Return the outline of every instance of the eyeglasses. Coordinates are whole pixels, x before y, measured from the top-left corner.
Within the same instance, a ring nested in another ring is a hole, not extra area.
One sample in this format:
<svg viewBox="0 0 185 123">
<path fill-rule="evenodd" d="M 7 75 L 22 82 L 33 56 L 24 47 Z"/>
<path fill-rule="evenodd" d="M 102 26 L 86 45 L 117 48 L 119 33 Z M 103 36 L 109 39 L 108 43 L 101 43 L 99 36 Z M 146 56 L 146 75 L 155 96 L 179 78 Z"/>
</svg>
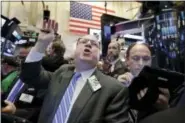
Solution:
<svg viewBox="0 0 185 123">
<path fill-rule="evenodd" d="M 90 40 L 91 45 L 97 47 L 99 47 L 100 46 L 98 42 L 99 41 L 96 41 L 88 39 L 82 38 L 80 38 L 78 39 L 79 43 L 83 44 L 87 44 Z"/>
</svg>

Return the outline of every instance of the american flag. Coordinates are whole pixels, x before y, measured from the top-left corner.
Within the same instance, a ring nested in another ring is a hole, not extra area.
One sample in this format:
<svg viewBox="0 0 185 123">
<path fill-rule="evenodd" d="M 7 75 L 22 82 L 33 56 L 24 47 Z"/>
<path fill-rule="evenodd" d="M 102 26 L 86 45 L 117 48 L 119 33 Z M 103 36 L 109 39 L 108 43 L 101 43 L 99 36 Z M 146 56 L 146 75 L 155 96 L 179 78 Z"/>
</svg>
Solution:
<svg viewBox="0 0 185 123">
<path fill-rule="evenodd" d="M 83 3 L 75 2 L 70 2 L 70 13 L 69 28 L 70 32 L 78 34 L 88 34 L 88 28 L 99 29 L 101 29 L 101 15 L 104 13 L 106 13 L 105 10 L 105 8 L 87 4 Z M 111 15 L 115 14 L 115 11 L 108 9 L 107 8 L 107 14 L 111 14 Z"/>
</svg>

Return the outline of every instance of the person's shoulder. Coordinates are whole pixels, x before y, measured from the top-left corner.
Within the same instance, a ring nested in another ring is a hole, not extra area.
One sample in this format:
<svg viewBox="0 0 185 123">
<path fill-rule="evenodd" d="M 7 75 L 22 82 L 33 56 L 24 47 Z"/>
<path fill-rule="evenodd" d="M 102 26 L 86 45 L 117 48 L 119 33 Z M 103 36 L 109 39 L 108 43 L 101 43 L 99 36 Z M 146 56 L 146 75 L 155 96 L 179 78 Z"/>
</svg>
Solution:
<svg viewBox="0 0 185 123">
<path fill-rule="evenodd" d="M 74 68 L 74 65 L 68 64 L 64 64 L 58 68 L 55 72 L 56 73 L 66 72 L 66 71 L 70 70 L 70 71 L 74 70 L 75 66 Z"/>
<path fill-rule="evenodd" d="M 178 107 L 170 108 L 166 110 L 159 112 L 156 113 L 147 117 L 140 122 L 143 123 L 165 123 L 163 122 L 172 123 L 184 123 L 185 119 L 185 117 L 183 117 L 185 113 L 185 106 L 180 107 L 180 106 Z"/>
<path fill-rule="evenodd" d="M 106 75 L 103 73 L 99 71 L 98 71 L 100 83 L 101 84 L 107 88 L 105 89 L 116 90 L 120 90 L 125 88 L 123 84 L 122 84 L 116 79 L 110 76 Z"/>
</svg>

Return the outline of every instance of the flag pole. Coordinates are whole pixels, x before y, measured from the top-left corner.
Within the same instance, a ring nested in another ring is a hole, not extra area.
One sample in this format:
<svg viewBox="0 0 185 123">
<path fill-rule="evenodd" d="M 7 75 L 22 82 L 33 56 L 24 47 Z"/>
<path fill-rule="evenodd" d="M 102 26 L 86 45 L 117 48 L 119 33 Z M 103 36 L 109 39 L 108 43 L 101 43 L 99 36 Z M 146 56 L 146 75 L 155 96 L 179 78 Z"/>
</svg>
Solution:
<svg viewBox="0 0 185 123">
<path fill-rule="evenodd" d="M 107 15 L 107 1 L 106 0 L 104 5 L 105 7 L 105 11 Z"/>
</svg>

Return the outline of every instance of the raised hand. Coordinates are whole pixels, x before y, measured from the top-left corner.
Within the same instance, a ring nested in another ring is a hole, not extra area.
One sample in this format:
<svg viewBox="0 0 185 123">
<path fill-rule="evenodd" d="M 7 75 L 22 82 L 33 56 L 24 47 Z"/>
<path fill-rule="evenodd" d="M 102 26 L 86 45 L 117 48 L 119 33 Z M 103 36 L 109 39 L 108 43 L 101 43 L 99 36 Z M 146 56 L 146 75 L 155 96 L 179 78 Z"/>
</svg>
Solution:
<svg viewBox="0 0 185 123">
<path fill-rule="evenodd" d="M 34 47 L 35 50 L 41 53 L 44 53 L 48 45 L 53 41 L 55 36 L 54 37 L 54 32 L 55 31 L 51 30 L 50 33 L 46 33 L 40 32 L 37 43 L 36 44 Z"/>
<path fill-rule="evenodd" d="M 130 72 L 128 72 L 119 76 L 118 77 L 118 81 L 119 81 L 125 85 L 129 86 L 131 83 L 134 77 Z"/>
</svg>

